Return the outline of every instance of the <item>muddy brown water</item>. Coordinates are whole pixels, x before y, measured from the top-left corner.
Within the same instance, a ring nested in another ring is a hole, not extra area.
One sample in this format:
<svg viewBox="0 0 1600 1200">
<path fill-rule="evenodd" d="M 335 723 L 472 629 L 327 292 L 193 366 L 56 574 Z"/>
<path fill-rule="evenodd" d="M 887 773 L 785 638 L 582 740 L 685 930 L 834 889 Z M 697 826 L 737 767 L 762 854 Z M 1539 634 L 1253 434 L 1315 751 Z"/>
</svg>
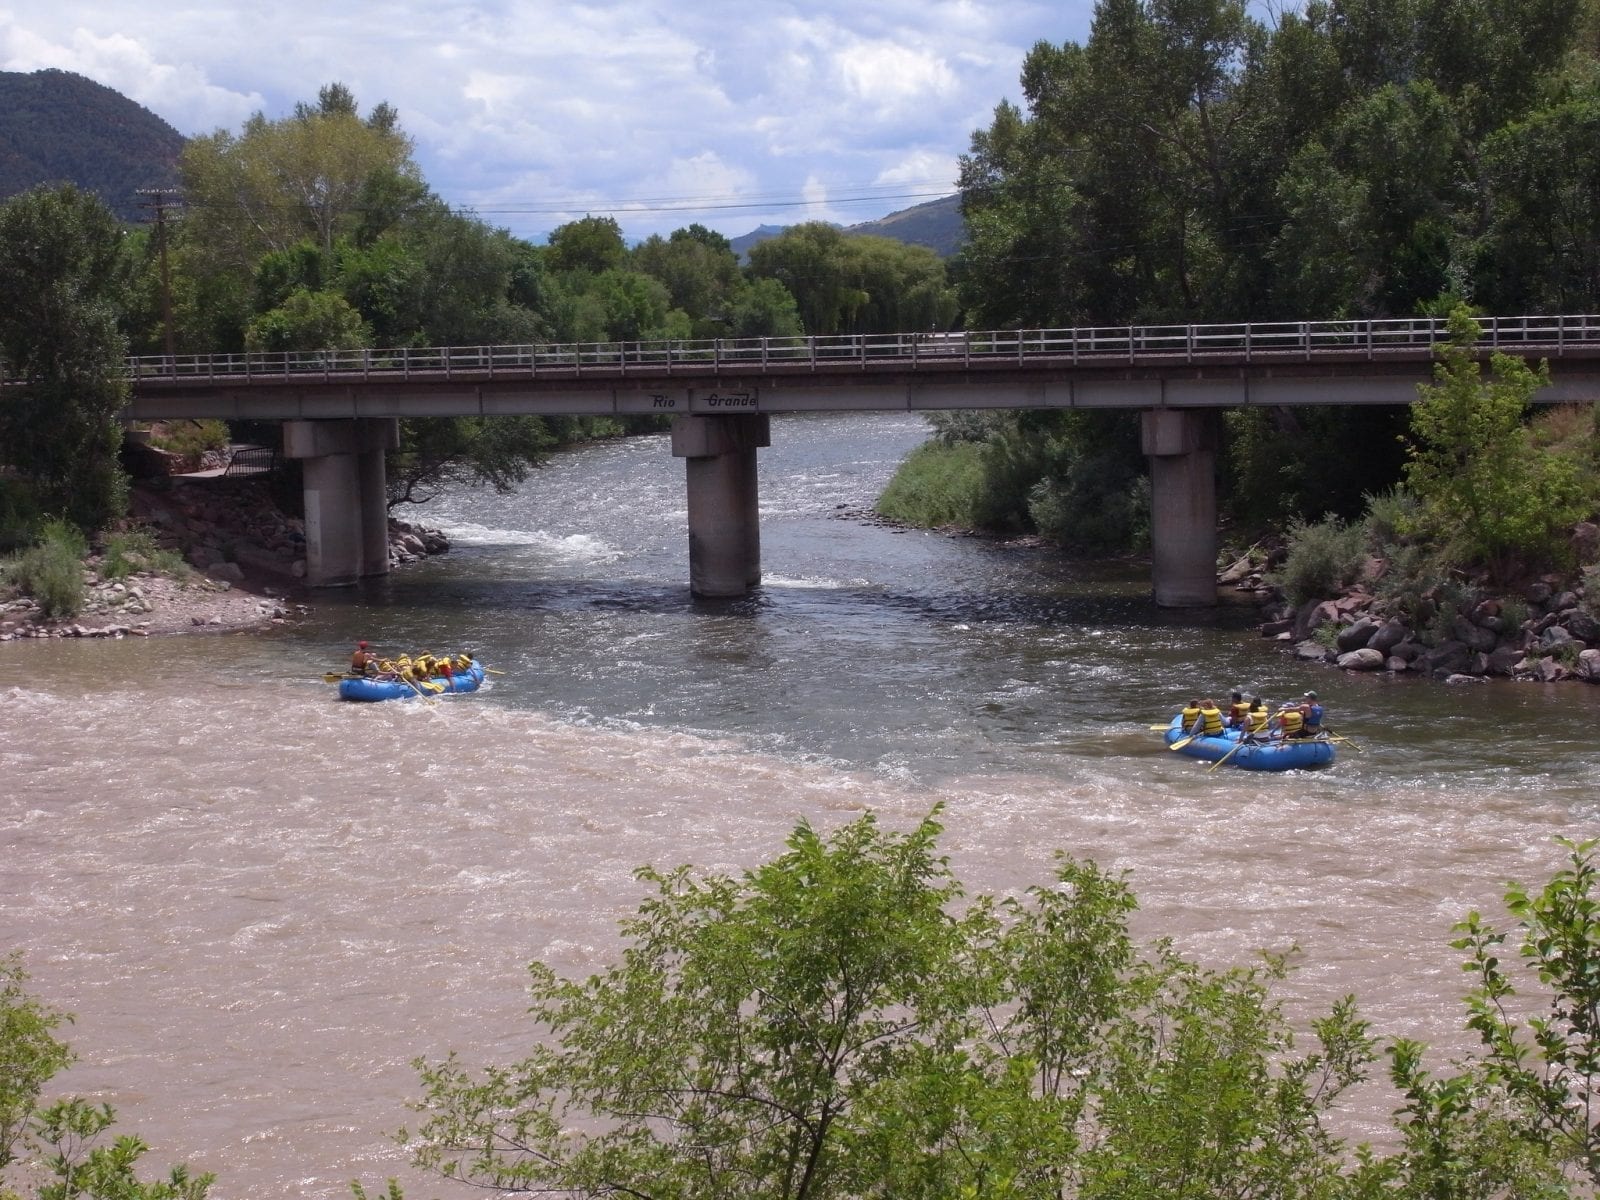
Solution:
<svg viewBox="0 0 1600 1200">
<path fill-rule="evenodd" d="M 644 895 L 631 873 L 642 862 L 735 871 L 774 856 L 797 820 L 831 828 L 870 808 L 901 829 L 944 803 L 945 847 L 970 890 L 1013 892 L 1048 879 L 1057 848 L 1129 870 L 1143 906 L 1137 925 L 1214 965 L 1248 962 L 1256 948 L 1301 947 L 1286 995 L 1299 1014 L 1353 991 L 1380 1033 L 1421 1037 L 1447 1053 L 1465 1048 L 1449 925 L 1473 906 L 1494 909 L 1506 878 L 1538 882 L 1561 860 L 1552 838 L 1594 832 L 1600 688 L 1500 684 L 1454 689 L 1294 665 L 1246 635 L 1240 615 L 1171 615 L 1152 609 L 1140 564 L 1072 566 L 1044 552 L 837 519 L 870 499 L 925 427 L 908 416 L 781 419 L 761 460 L 765 587 L 749 601 L 707 606 L 688 599 L 681 469 L 655 437 L 562 455 L 515 497 L 452 495 L 428 517 L 451 530 L 456 550 L 371 588 L 321 599 L 306 622 L 260 634 L 113 642 L 0 645 L 0 933 L 25 953 L 35 992 L 78 1015 L 69 1037 L 83 1059 L 61 1083 L 109 1101 L 152 1145 L 150 1164 L 181 1160 L 218 1173 L 217 1197 L 342 1197 L 350 1180 L 399 1175 L 414 1196 L 452 1193 L 410 1173 L 388 1134 L 408 1121 L 415 1055 L 505 1059 L 526 1043 L 524 965 L 538 957 L 571 974 L 598 970 L 616 950 L 615 925 Z M 1316 687 L 1336 725 L 1363 746 L 1324 771 L 1276 776 L 1219 770 L 1167 752 L 1147 728 L 1193 690 L 1221 691 L 1238 681 L 1278 699 Z M 502 673 L 478 696 L 433 704 L 340 705 L 320 679 L 358 637 L 413 650 L 469 646 Z M 1357 1136 L 1379 1130 L 1387 1102 L 1377 1095 L 1349 1116 Z"/>
</svg>

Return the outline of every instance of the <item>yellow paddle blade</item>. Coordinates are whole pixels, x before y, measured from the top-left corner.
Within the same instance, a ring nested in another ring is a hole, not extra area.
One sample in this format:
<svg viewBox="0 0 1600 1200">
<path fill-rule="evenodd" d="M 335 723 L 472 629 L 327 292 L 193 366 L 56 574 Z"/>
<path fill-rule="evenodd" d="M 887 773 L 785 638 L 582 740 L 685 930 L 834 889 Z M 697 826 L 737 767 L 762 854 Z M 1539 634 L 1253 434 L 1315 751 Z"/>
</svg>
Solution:
<svg viewBox="0 0 1600 1200">
<path fill-rule="evenodd" d="M 1179 750 L 1188 745 L 1198 735 L 1190 735 L 1174 741 L 1168 745 L 1168 749 L 1173 750 Z"/>
</svg>

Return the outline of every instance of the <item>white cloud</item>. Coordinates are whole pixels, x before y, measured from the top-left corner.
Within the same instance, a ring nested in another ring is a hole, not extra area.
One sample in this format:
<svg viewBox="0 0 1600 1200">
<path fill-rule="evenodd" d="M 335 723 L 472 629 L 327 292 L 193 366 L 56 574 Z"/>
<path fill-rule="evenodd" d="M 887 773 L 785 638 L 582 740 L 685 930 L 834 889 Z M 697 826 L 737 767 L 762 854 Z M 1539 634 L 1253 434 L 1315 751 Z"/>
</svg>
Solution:
<svg viewBox="0 0 1600 1200">
<path fill-rule="evenodd" d="M 871 194 L 949 178 L 979 115 L 1016 93 L 1021 57 L 1035 40 L 1085 37 L 1091 0 L 873 0 L 696 0 L 595 0 L 575 4 L 544 0 L 280 0 L 268 9 L 236 0 L 178 0 L 158 12 L 143 0 L 54 0 L 51 4 L 0 0 L 0 66 L 11 71 L 58 67 L 93 77 L 146 105 L 187 134 L 237 126 L 255 109 L 278 117 L 334 79 L 347 84 L 365 107 L 385 99 L 397 108 L 430 184 L 449 202 L 472 208 L 526 236 L 538 236 L 571 215 L 616 210 L 631 238 L 700 220 L 727 233 L 808 218 L 861 221 L 902 205 L 890 200 L 872 210 Z M 645 201 L 676 197 L 672 212 Z"/>
</svg>

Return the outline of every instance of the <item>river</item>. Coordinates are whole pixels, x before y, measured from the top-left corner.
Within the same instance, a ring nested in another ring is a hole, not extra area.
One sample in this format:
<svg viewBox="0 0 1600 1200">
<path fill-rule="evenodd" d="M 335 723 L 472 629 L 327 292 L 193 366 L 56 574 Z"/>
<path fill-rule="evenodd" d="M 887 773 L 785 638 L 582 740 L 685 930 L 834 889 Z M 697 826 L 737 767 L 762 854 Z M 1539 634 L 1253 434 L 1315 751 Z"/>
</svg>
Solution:
<svg viewBox="0 0 1600 1200">
<path fill-rule="evenodd" d="M 689 598 L 683 467 L 654 436 L 561 453 L 513 496 L 451 494 L 425 513 L 453 536 L 453 551 L 363 589 L 319 596 L 308 619 L 263 633 L 110 642 L 17 642 L 0 646 L 0 946 L 23 949 L 35 993 L 78 1015 L 68 1035 L 83 1059 L 60 1083 L 108 1101 L 152 1144 L 151 1164 L 182 1160 L 217 1173 L 216 1198 L 346 1196 L 348 1180 L 400 1175 L 414 1197 L 450 1192 L 412 1174 L 388 1134 L 408 1121 L 415 1055 L 506 1059 L 526 1040 L 524 966 L 537 957 L 570 974 L 597 970 L 616 949 L 615 924 L 644 896 L 631 871 L 642 862 L 736 871 L 773 857 L 798 820 L 830 828 L 869 808 L 900 829 L 943 802 L 944 846 L 971 891 L 1014 892 L 1047 880 L 1058 848 L 1132 873 L 1143 936 L 1169 935 L 1212 966 L 1247 962 L 1256 948 L 1301 947 L 1286 994 L 1297 1013 L 1353 991 L 1379 1031 L 1464 1049 L 1450 924 L 1474 906 L 1494 910 L 1507 878 L 1539 883 L 1562 858 L 1553 838 L 1594 830 L 1598 688 L 1499 683 L 1457 689 L 1296 664 L 1247 633 L 1248 611 L 1200 616 L 1155 610 L 1143 564 L 1072 565 L 1043 550 L 853 520 L 928 429 L 906 414 L 778 418 L 760 461 L 764 586 L 748 600 L 700 604 Z M 1193 692 L 1221 693 L 1237 683 L 1279 700 L 1316 687 L 1335 727 L 1357 741 L 1330 770 L 1277 776 L 1219 770 L 1166 751 L 1149 728 Z M 499 673 L 478 696 L 435 703 L 337 704 L 320 673 L 338 668 L 359 636 L 386 650 L 471 648 Z M 1351 1126 L 1377 1129 L 1383 1101 Z"/>
</svg>

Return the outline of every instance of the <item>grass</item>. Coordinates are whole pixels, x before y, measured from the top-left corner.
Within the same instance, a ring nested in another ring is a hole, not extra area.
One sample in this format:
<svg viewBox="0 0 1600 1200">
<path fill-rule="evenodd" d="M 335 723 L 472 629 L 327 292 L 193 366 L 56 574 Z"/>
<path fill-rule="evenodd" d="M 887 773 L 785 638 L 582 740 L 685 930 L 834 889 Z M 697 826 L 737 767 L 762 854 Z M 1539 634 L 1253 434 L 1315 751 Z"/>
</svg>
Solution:
<svg viewBox="0 0 1600 1200">
<path fill-rule="evenodd" d="M 876 508 L 879 515 L 910 525 L 929 528 L 950 525 L 971 526 L 976 524 L 978 501 L 984 487 L 983 446 L 972 442 L 945 443 L 930 441 L 915 449 L 901 465 L 879 499 Z"/>
<path fill-rule="evenodd" d="M 161 548 L 148 530 L 137 529 L 113 534 L 107 537 L 100 572 L 107 580 L 120 580 L 141 572 L 154 573 L 184 579 L 190 574 L 190 567 L 177 552 Z"/>
</svg>

